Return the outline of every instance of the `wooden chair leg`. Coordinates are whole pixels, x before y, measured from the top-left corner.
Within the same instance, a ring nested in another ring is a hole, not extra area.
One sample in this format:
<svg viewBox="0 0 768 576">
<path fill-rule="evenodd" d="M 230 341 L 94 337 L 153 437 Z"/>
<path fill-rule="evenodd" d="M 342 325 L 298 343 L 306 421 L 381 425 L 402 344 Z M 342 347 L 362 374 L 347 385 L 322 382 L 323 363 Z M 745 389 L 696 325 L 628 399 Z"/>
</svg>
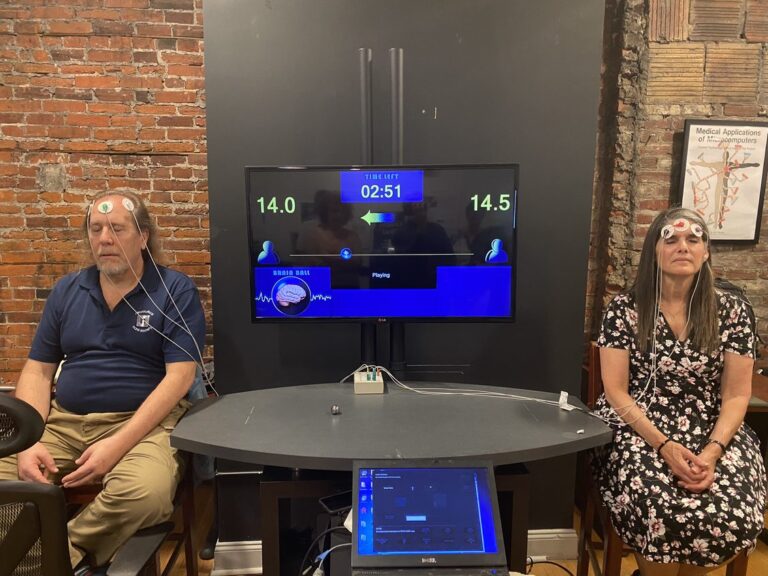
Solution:
<svg viewBox="0 0 768 576">
<path fill-rule="evenodd" d="M 603 576 L 620 576 L 623 550 L 623 542 L 608 521 L 604 527 L 604 553 Z"/>
<path fill-rule="evenodd" d="M 735 557 L 727 566 L 726 572 L 726 576 L 747 576 L 748 557 L 746 551 L 743 551 Z"/>
<path fill-rule="evenodd" d="M 583 513 L 581 519 L 578 542 L 578 551 L 576 576 L 588 576 L 589 572 L 591 539 L 591 535 L 593 530 L 595 513 L 595 504 L 594 500 L 588 492 L 583 508 Z"/>
<path fill-rule="evenodd" d="M 162 574 L 160 562 L 160 558 L 159 553 L 156 553 L 153 558 L 149 560 L 141 572 L 142 576 L 159 576 Z"/>
<path fill-rule="evenodd" d="M 188 471 L 182 481 L 185 485 L 182 487 L 181 508 L 182 536 L 185 554 L 185 564 L 187 576 L 197 576 L 198 572 L 197 555 L 194 549 L 194 540 L 195 506 L 194 502 L 195 492 L 191 471 Z"/>
</svg>

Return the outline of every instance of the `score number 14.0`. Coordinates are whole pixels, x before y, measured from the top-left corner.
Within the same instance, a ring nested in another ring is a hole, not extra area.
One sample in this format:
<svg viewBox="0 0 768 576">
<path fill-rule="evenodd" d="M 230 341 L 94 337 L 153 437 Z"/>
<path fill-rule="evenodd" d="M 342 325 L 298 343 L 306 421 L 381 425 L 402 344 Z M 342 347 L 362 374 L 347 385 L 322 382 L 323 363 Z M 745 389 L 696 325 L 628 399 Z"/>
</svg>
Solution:
<svg viewBox="0 0 768 576">
<path fill-rule="evenodd" d="M 282 206 L 278 205 L 278 200 L 275 196 L 270 198 L 258 197 L 256 200 L 260 213 L 272 212 L 273 213 L 286 213 L 291 214 L 295 212 L 296 207 L 296 203 L 294 198 L 290 196 L 286 196 L 282 202 Z"/>
</svg>

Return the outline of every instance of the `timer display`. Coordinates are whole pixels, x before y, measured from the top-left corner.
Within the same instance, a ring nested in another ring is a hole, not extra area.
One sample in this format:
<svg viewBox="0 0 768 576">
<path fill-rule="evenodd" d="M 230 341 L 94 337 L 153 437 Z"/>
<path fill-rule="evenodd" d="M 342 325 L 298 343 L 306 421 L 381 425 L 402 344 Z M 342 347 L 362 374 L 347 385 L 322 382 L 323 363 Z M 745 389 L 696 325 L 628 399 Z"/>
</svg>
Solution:
<svg viewBox="0 0 768 576">
<path fill-rule="evenodd" d="M 345 203 L 390 203 L 423 202 L 423 170 L 375 170 L 351 170 L 339 172 L 340 180 L 341 201 Z"/>
</svg>

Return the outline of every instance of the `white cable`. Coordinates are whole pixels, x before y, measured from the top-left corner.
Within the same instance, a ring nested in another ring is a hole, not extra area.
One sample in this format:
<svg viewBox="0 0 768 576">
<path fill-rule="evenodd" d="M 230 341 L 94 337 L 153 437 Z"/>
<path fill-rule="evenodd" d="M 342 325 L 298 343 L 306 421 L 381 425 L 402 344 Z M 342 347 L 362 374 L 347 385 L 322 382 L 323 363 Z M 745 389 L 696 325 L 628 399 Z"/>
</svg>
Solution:
<svg viewBox="0 0 768 576">
<path fill-rule="evenodd" d="M 179 344 L 159 330 L 150 324 L 148 325 L 151 329 L 170 342 L 188 355 L 197 366 L 198 362 L 192 355 L 192 354 Z M 127 300 L 123 298 L 123 300 L 131 309 L 134 313 L 138 315 L 138 312 Z"/>
<path fill-rule="evenodd" d="M 350 373 L 339 381 L 339 383 L 344 383 L 347 379 L 351 377 L 357 372 L 366 369 L 368 369 L 371 365 L 366 364 L 364 363 Z"/>
<path fill-rule="evenodd" d="M 148 246 L 146 249 L 150 260 L 170 300 L 178 314 L 187 332 L 191 338 L 201 360 L 201 365 L 202 373 L 207 385 L 213 389 L 208 375 L 205 369 L 202 352 L 196 340 L 192 334 L 181 312 L 172 296 L 170 291 L 166 284 L 154 259 Z M 129 210 L 136 224 L 139 234 L 141 234 L 141 228 L 137 218 L 133 210 Z M 167 318 L 173 322 L 167 315 L 163 314 Z M 218 395 L 214 388 L 214 394 Z M 178 323 L 173 323 L 180 327 Z"/>
<path fill-rule="evenodd" d="M 641 416 L 630 422 L 624 421 L 623 416 L 629 413 L 632 405 L 636 405 L 644 411 L 655 403 L 658 391 L 656 374 L 662 368 L 658 365 L 657 352 L 657 335 L 658 325 L 661 318 L 660 302 L 661 298 L 663 274 L 660 264 L 657 259 L 655 295 L 653 337 L 651 354 L 652 358 L 651 373 L 637 397 L 633 396 L 634 402 L 626 412 L 619 414 L 617 410 L 611 407 L 611 411 L 615 414 L 604 417 L 598 415 L 599 418 L 608 424 L 614 424 L 620 427 L 633 423 L 641 418 Z M 686 322 L 681 333 L 687 337 L 687 332 L 691 319 L 692 302 L 699 284 L 702 270 L 698 271 L 693 289 L 690 294 L 688 304 Z M 646 404 L 640 403 L 648 391 L 651 378 L 653 382 L 651 399 Z M 676 352 L 680 341 L 676 337 L 672 353 Z"/>
<path fill-rule="evenodd" d="M 107 220 L 117 244 L 126 260 L 129 268 L 133 274 L 139 285 L 144 291 L 151 302 L 165 318 L 171 322 L 194 339 L 194 338 L 187 326 L 186 328 L 168 316 L 150 296 L 149 292 L 143 284 L 135 269 L 134 269 L 126 252 L 115 231 L 112 223 L 107 214 Z M 147 247 L 147 252 L 153 262 L 151 254 Z M 114 282 L 105 274 L 113 285 L 114 287 Z M 141 227 L 138 228 L 139 234 L 141 234 Z M 171 296 L 171 300 L 173 303 L 173 299 Z M 135 215 L 134 216 L 134 220 L 136 220 Z M 136 221 L 138 227 L 138 221 Z"/>
<path fill-rule="evenodd" d="M 169 297 L 181 320 L 184 324 L 184 327 L 165 313 L 149 294 L 149 292 L 143 284 L 132 264 L 115 230 L 108 213 L 105 213 L 106 218 L 113 236 L 138 284 L 144 291 L 146 295 L 161 315 L 180 329 L 189 335 L 194 345 L 199 357 L 199 362 L 187 350 L 167 336 L 155 328 L 150 323 L 149 327 L 179 348 L 184 351 L 201 370 L 201 374 L 207 387 L 209 387 L 218 398 L 219 395 L 212 383 L 205 366 L 203 355 L 195 337 L 193 336 L 167 286 L 164 281 L 148 247 L 146 249 L 150 259 Z M 142 230 L 133 210 L 128 210 L 133 217 L 137 227 L 138 232 L 141 236 Z M 123 295 L 122 299 L 138 316 L 138 311 L 133 307 Z M 113 286 L 115 286 L 114 281 L 110 278 L 108 274 L 104 275 Z"/>
<path fill-rule="evenodd" d="M 445 395 L 462 396 L 489 397 L 534 402 L 559 407 L 560 405 L 558 401 L 536 398 L 508 393 L 482 390 L 455 388 L 429 387 L 414 388 L 405 384 L 399 380 L 385 367 L 376 365 L 362 364 L 355 370 L 340 380 L 341 384 L 357 372 L 370 369 L 379 370 L 387 375 L 398 387 L 411 392 L 422 395 L 441 396 Z M 578 410 L 589 414 L 589 412 L 578 407 L 573 407 Z"/>
<path fill-rule="evenodd" d="M 660 315 L 661 270 L 660 265 L 657 258 L 657 265 L 655 273 L 654 298 L 654 311 L 652 331 L 651 358 L 651 371 L 644 385 L 636 397 L 630 393 L 630 396 L 633 400 L 625 412 L 619 414 L 617 410 L 608 404 L 609 414 L 604 416 L 594 412 L 595 416 L 609 425 L 614 425 L 618 427 L 622 427 L 630 424 L 623 419 L 631 411 L 632 406 L 636 406 L 641 410 L 642 414 L 632 421 L 632 423 L 640 419 L 645 412 L 655 400 L 656 384 L 656 374 L 659 369 L 658 365 L 656 349 L 657 349 L 657 340 L 656 336 Z M 653 393 L 650 402 L 646 405 L 642 401 L 646 394 L 653 379 Z"/>
<path fill-rule="evenodd" d="M 321 553 L 315 558 L 315 562 L 318 562 L 318 566 L 313 573 L 313 576 L 324 576 L 325 573 L 322 567 L 326 557 L 335 550 L 339 548 L 346 547 L 351 547 L 351 542 L 344 542 L 336 545 Z"/>
<path fill-rule="evenodd" d="M 320 563 L 322 566 L 322 563 L 328 555 L 329 555 L 335 550 L 344 547 L 351 547 L 351 542 L 345 542 L 336 545 L 321 553 L 316 557 L 315 561 Z"/>
</svg>

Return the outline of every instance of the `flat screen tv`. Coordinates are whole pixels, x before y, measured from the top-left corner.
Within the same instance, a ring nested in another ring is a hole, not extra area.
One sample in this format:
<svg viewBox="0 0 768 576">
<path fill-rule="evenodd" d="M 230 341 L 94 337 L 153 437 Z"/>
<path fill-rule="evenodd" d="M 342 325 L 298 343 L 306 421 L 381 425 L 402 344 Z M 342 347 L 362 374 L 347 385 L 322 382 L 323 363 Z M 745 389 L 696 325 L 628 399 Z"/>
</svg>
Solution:
<svg viewBox="0 0 768 576">
<path fill-rule="evenodd" d="M 253 322 L 273 321 L 334 320 L 513 321 L 515 315 L 517 191 L 519 170 L 516 164 L 475 165 L 287 167 L 246 167 L 246 178 L 251 290 L 251 318 Z"/>
</svg>

